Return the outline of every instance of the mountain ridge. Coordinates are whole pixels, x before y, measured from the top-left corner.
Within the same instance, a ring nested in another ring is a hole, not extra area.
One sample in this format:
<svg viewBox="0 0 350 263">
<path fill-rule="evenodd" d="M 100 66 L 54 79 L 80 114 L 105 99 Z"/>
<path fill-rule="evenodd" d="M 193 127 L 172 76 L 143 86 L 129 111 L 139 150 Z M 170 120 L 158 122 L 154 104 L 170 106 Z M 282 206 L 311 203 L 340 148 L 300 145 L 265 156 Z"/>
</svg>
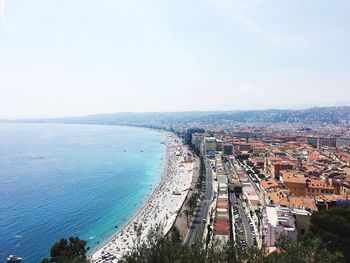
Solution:
<svg viewBox="0 0 350 263">
<path fill-rule="evenodd" d="M 127 112 L 94 114 L 77 117 L 47 118 L 38 119 L 34 118 L 30 119 L 0 120 L 2 122 L 32 122 L 36 123 L 40 122 L 61 123 L 99 124 L 127 124 L 132 125 L 144 123 L 186 123 L 190 122 L 203 123 L 225 123 L 229 122 L 244 123 L 266 122 L 269 123 L 282 123 L 331 124 L 350 123 L 350 106 L 334 106 L 332 107 L 315 107 L 304 109 L 277 109 L 255 110 L 212 111 L 195 111 L 173 112 Z"/>
</svg>

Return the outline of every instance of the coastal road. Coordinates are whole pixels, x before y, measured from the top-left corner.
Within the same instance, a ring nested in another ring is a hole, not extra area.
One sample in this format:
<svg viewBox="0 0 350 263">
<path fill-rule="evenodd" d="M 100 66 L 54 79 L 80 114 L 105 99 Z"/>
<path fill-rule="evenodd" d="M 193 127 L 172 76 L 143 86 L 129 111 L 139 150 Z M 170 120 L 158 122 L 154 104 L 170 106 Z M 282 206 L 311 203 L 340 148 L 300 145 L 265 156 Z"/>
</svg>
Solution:
<svg viewBox="0 0 350 263">
<path fill-rule="evenodd" d="M 207 218 L 210 203 L 212 200 L 212 169 L 208 160 L 205 158 L 206 175 L 206 179 L 205 188 L 201 191 L 204 195 L 203 200 L 199 201 L 197 208 L 194 216 L 188 233 L 184 242 L 185 246 L 186 245 L 192 246 L 191 245 L 201 241 L 203 237 L 204 229 L 206 225 L 202 220 Z"/>
</svg>

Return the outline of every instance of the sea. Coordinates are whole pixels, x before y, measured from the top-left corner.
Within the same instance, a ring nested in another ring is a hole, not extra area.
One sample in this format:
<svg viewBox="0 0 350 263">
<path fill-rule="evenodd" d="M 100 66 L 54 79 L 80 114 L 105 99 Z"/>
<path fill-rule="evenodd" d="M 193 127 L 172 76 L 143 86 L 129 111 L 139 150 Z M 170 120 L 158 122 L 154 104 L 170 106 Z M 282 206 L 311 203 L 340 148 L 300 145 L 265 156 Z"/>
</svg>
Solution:
<svg viewBox="0 0 350 263">
<path fill-rule="evenodd" d="M 124 225 L 142 206 L 161 179 L 166 153 L 165 145 L 160 143 L 166 139 L 163 134 L 154 130 L 122 126 L 102 125 L 2 123 L 0 127 L 0 262 L 5 262 L 8 255 L 13 254 L 23 258 L 22 263 L 37 263 L 43 258 L 49 256 L 52 244 L 61 238 L 76 236 L 87 241 L 91 252 L 100 246 Z"/>
</svg>

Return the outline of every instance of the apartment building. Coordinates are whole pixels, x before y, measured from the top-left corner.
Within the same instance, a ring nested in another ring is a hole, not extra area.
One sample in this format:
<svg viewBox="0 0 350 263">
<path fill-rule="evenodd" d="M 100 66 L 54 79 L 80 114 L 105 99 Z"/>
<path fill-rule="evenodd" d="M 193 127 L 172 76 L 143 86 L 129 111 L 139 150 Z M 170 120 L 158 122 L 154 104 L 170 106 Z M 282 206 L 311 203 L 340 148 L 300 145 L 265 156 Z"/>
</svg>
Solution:
<svg viewBox="0 0 350 263">
<path fill-rule="evenodd" d="M 295 223 L 295 219 L 290 209 L 285 207 L 270 205 L 263 208 L 263 217 L 261 226 L 262 228 L 262 232 L 263 240 L 264 244 L 268 247 L 274 247 L 276 242 L 281 235 L 285 236 L 293 240 L 297 240 L 298 234 Z"/>
</svg>

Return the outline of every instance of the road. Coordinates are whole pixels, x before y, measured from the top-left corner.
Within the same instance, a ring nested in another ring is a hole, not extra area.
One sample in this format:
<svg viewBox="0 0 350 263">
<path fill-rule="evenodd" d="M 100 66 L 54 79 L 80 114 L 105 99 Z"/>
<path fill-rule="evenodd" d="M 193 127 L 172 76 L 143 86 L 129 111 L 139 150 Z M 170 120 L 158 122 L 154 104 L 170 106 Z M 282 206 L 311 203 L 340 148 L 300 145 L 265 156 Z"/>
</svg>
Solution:
<svg viewBox="0 0 350 263">
<path fill-rule="evenodd" d="M 254 182 L 252 178 L 253 174 L 252 176 L 247 173 L 244 167 L 243 168 L 244 163 L 242 163 L 238 162 L 238 163 L 247 176 L 247 177 L 249 181 L 253 187 L 255 191 L 255 192 L 259 194 L 260 191 L 258 187 L 257 186 L 258 183 Z M 248 166 L 249 169 L 251 169 L 253 168 Z"/>
<path fill-rule="evenodd" d="M 245 213 L 242 201 L 241 199 L 236 197 L 235 193 L 230 193 L 229 198 L 230 198 L 230 202 L 233 207 L 237 209 L 239 218 L 238 220 L 234 220 L 236 235 L 237 239 L 242 240 L 244 240 L 248 246 L 250 246 L 254 245 L 254 244 L 251 227 L 250 227 L 247 215 Z M 229 181 L 231 183 L 235 173 L 226 162 L 224 165 L 225 170 L 228 175 Z M 231 216 L 231 220 L 233 219 Z M 232 223 L 233 225 L 233 220 Z"/>
<path fill-rule="evenodd" d="M 252 231 L 250 227 L 248 219 L 245 213 L 241 199 L 233 195 L 233 203 L 237 206 L 241 220 L 235 222 L 236 228 L 236 233 L 240 238 L 241 239 L 245 240 L 247 245 L 250 246 L 254 245 L 253 240 Z M 244 231 L 244 233 L 240 233 L 239 234 L 238 229 L 243 229 Z"/>
<path fill-rule="evenodd" d="M 196 211 L 195 209 L 195 214 L 191 223 L 190 229 L 188 233 L 184 242 L 185 245 L 191 245 L 198 242 L 202 240 L 203 236 L 204 229 L 206 225 L 202 220 L 207 218 L 210 203 L 212 200 L 212 196 L 213 192 L 212 185 L 212 169 L 208 160 L 205 158 L 206 174 L 206 180 L 205 187 L 202 192 L 204 193 L 204 199 L 199 202 Z"/>
</svg>

